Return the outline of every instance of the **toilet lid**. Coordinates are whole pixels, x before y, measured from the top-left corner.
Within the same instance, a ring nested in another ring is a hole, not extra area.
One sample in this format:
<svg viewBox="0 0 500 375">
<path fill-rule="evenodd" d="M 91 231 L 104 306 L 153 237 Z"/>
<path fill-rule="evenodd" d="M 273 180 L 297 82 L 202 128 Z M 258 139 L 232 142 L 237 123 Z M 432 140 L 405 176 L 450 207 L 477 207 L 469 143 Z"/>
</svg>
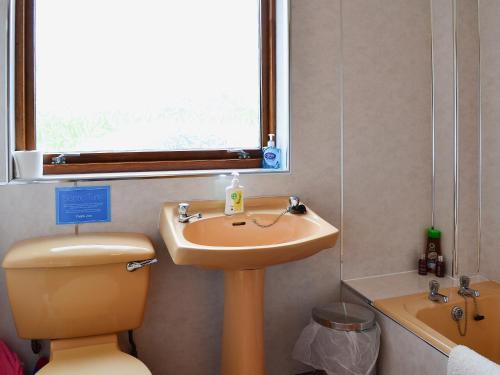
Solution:
<svg viewBox="0 0 500 375">
<path fill-rule="evenodd" d="M 108 342 L 107 344 L 95 345 L 57 351 L 52 356 L 51 361 L 36 374 L 41 375 L 90 375 L 151 375 L 151 373 L 145 365 L 137 359 L 117 349 L 116 345 Z"/>
</svg>

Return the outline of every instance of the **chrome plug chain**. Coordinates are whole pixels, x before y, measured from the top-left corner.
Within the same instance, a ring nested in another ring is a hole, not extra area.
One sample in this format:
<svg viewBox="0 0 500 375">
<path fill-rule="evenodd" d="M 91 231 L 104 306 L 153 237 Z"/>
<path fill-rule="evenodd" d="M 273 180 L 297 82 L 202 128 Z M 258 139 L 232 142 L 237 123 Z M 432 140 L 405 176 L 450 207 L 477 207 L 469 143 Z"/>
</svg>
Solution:
<svg viewBox="0 0 500 375">
<path fill-rule="evenodd" d="M 269 224 L 262 224 L 258 222 L 254 217 L 252 220 L 252 222 L 256 225 L 261 228 L 268 228 L 276 224 L 281 218 L 283 216 L 290 211 L 289 210 L 287 207 L 287 209 L 277 216 L 273 222 Z"/>
</svg>

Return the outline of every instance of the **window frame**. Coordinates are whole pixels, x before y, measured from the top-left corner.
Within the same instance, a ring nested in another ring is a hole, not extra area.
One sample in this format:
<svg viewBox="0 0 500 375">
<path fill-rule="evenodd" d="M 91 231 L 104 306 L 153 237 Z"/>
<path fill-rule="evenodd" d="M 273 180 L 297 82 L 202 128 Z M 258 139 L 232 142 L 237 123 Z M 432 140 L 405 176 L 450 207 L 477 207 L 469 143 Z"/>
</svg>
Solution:
<svg viewBox="0 0 500 375">
<path fill-rule="evenodd" d="M 262 158 L 261 149 L 245 149 L 246 156 L 242 158 L 242 152 L 223 150 L 108 152 L 97 152 L 65 155 L 65 164 L 52 164 L 52 158 L 59 154 L 44 153 L 44 175 L 100 173 L 192 170 L 261 168 Z M 36 150 L 35 71 L 35 0 L 16 0 L 15 9 L 15 150 Z M 261 99 L 261 147 L 266 146 L 268 133 L 276 134 L 276 0 L 260 0 L 260 21 L 261 77 L 260 81 Z"/>
</svg>

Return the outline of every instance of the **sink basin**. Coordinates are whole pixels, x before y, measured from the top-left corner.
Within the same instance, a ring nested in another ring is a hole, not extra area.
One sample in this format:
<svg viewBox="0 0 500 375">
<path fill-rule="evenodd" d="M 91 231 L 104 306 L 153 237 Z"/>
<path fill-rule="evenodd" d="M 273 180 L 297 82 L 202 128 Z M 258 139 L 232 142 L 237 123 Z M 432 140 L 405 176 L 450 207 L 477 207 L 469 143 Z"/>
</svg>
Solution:
<svg viewBox="0 0 500 375">
<path fill-rule="evenodd" d="M 161 212 L 160 230 L 174 263 L 181 265 L 192 265 L 211 268 L 232 269 L 256 269 L 306 258 L 322 250 L 334 246 L 339 231 L 309 209 L 305 215 L 284 214 L 274 225 L 264 228 L 256 224 L 269 225 L 287 208 L 288 197 L 274 197 L 270 198 L 250 198 L 245 200 L 246 213 L 230 216 L 224 216 L 224 201 L 200 201 L 190 202 L 190 213 L 201 212 L 203 217 L 184 224 L 177 221 L 177 203 L 166 203 Z"/>
<path fill-rule="evenodd" d="M 175 264 L 223 269 L 225 291 L 221 375 L 265 375 L 263 328 L 264 280 L 265 268 L 269 266 L 299 260 L 315 254 L 320 251 L 334 246 L 338 235 L 338 230 L 308 208 L 305 214 L 284 213 L 288 205 L 288 197 L 245 198 L 245 213 L 231 216 L 224 216 L 224 201 L 191 201 L 188 214 L 201 213 L 202 217 L 183 224 L 178 221 L 178 203 L 166 203 L 161 210 L 160 219 L 160 231 L 170 254 Z"/>
</svg>

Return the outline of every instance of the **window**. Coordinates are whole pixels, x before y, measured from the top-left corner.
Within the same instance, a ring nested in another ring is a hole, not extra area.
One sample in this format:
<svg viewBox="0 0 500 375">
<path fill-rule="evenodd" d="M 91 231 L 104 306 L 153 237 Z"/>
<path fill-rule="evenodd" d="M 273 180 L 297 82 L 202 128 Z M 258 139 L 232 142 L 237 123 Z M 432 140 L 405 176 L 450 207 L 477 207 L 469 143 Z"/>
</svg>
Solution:
<svg viewBox="0 0 500 375">
<path fill-rule="evenodd" d="M 261 161 L 261 149 L 269 133 L 275 133 L 275 0 L 161 0 L 143 0 L 139 2 L 126 0 L 18 0 L 16 6 L 16 149 L 41 149 L 45 151 L 44 174 L 119 172 L 192 169 L 259 168 Z M 54 163 L 54 158 L 65 153 L 65 164 Z"/>
</svg>

